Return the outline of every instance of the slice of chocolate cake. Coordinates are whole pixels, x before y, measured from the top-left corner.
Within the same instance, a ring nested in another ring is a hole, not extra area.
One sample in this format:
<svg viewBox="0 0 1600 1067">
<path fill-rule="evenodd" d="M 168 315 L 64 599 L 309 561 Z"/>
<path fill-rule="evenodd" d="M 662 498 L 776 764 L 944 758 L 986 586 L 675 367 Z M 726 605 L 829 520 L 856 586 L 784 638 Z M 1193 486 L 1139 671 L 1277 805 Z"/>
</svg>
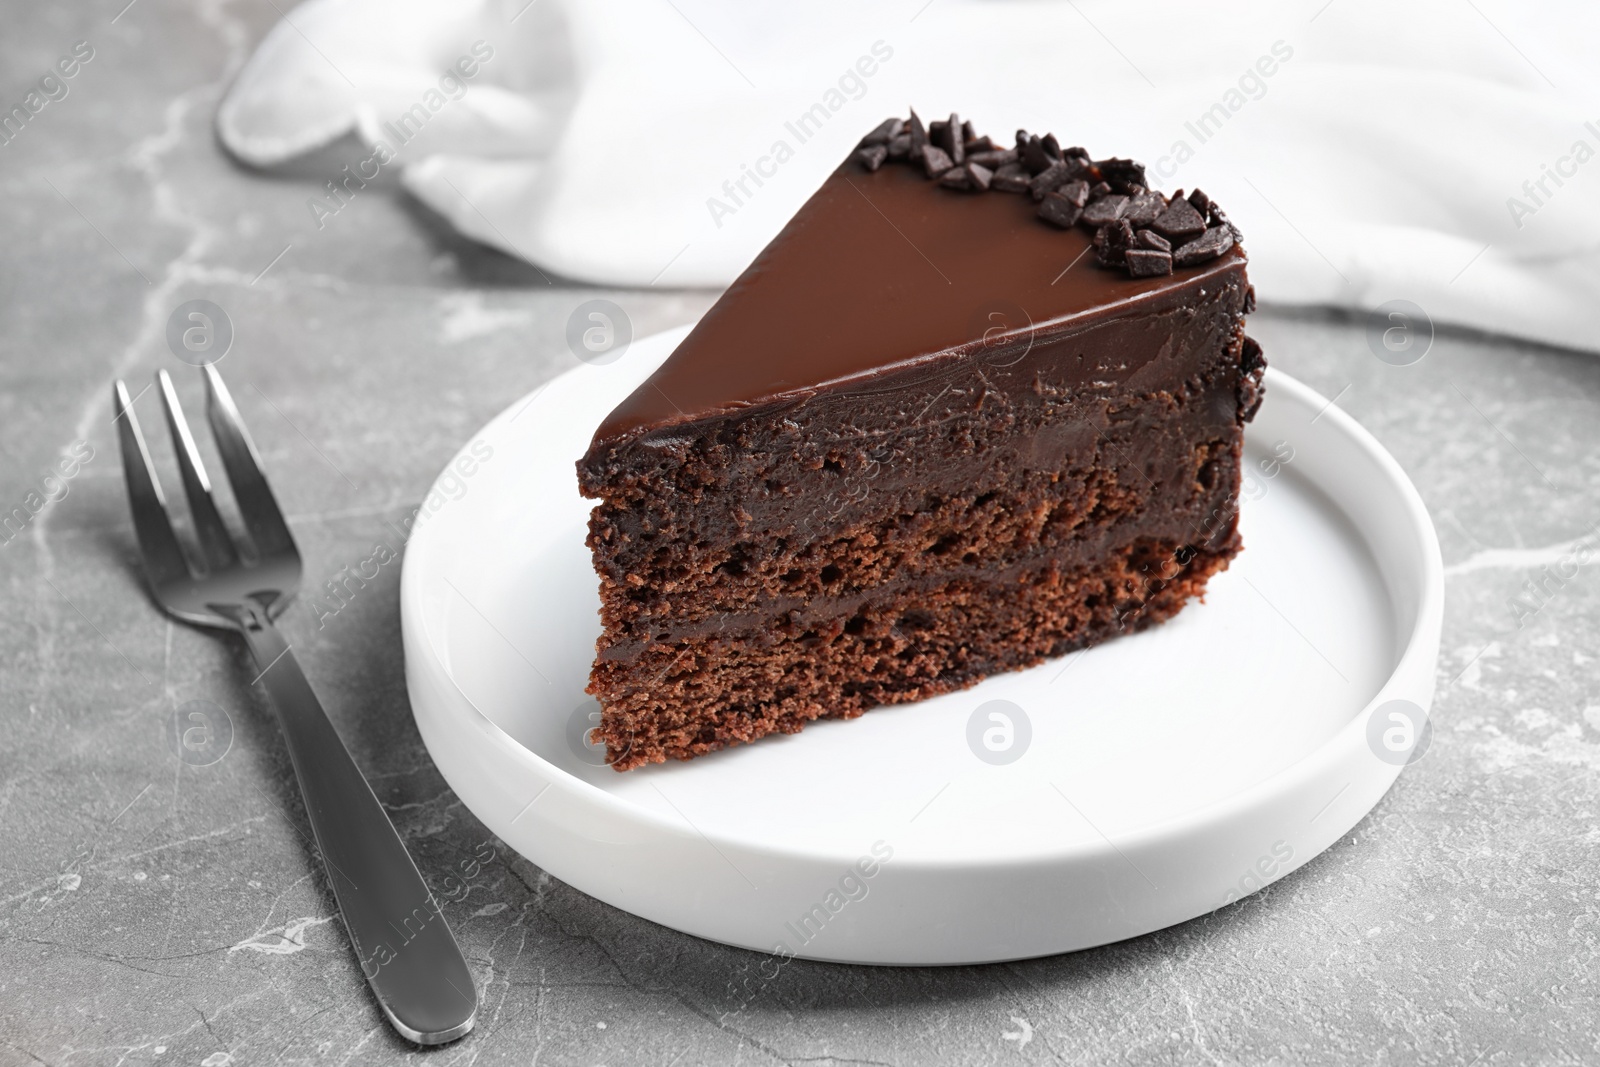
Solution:
<svg viewBox="0 0 1600 1067">
<path fill-rule="evenodd" d="M 954 116 L 928 125 L 887 120 L 832 174 L 655 373 L 605 419 L 577 470 L 583 495 L 596 499 L 588 541 L 601 582 L 603 630 L 588 689 L 599 701 L 608 761 L 618 770 L 701 754 L 806 724 L 950 691 L 1171 617 L 1241 548 L 1235 524 L 1243 426 L 1259 405 L 1263 358 L 1242 327 L 1253 300 L 1238 232 L 1202 192 L 1167 197 L 1147 188 L 1143 168 L 1019 132 L 1014 147 L 1000 148 Z"/>
</svg>

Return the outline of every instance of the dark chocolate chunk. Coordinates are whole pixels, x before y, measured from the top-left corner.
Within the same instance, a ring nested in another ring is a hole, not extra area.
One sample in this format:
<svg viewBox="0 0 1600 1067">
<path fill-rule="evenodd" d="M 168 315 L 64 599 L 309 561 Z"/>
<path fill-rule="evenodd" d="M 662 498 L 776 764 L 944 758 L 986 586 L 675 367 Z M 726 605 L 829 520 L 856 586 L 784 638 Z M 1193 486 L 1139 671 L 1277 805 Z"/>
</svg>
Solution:
<svg viewBox="0 0 1600 1067">
<path fill-rule="evenodd" d="M 1045 170 L 1035 175 L 1030 182 L 1030 192 L 1035 200 L 1042 199 L 1045 194 L 1068 181 L 1070 174 L 1070 169 L 1064 161 L 1055 161 Z"/>
<path fill-rule="evenodd" d="M 1048 222 L 1065 229 L 1075 225 L 1084 210 L 1059 191 L 1052 191 L 1044 196 L 1038 208 L 1038 216 Z"/>
<path fill-rule="evenodd" d="M 1145 277 L 1171 274 L 1173 266 L 1172 256 L 1168 252 L 1156 250 L 1135 248 L 1127 250 L 1124 255 L 1129 274 L 1134 277 Z"/>
<path fill-rule="evenodd" d="M 1097 230 L 1093 242 L 1097 252 L 1097 258 L 1103 266 L 1125 266 L 1127 252 L 1134 240 L 1134 234 L 1130 225 L 1124 221 L 1119 220 L 1101 227 Z"/>
<path fill-rule="evenodd" d="M 1030 184 L 1030 180 L 1024 167 L 1019 163 L 1010 163 L 1001 166 L 994 171 L 991 187 L 998 191 L 1019 193 L 1028 191 Z"/>
<path fill-rule="evenodd" d="M 961 190 L 966 190 L 971 187 L 970 178 L 964 166 L 959 167 L 952 167 L 943 172 L 938 179 L 940 185 L 947 188 Z"/>
<path fill-rule="evenodd" d="M 937 178 L 953 166 L 952 160 L 943 149 L 930 143 L 923 145 L 919 158 L 924 167 L 926 175 L 931 178 Z"/>
<path fill-rule="evenodd" d="M 886 144 L 901 133 L 904 126 L 903 120 L 896 118 L 889 118 L 869 133 L 859 142 L 858 147 L 864 148 L 868 146 Z"/>
<path fill-rule="evenodd" d="M 1016 163 L 1018 158 L 1015 150 L 991 148 L 983 151 L 974 151 L 972 145 L 967 145 L 967 158 L 991 169 L 997 169 L 1008 164 Z"/>
<path fill-rule="evenodd" d="M 1124 268 L 1134 277 L 1156 276 L 1218 258 L 1243 239 L 1238 230 L 1203 190 L 1179 191 L 1170 199 L 1147 187 L 1146 169 L 1136 161 L 1115 157 L 1095 162 L 1081 145 L 1063 149 L 1054 134 L 1034 135 L 1018 128 L 1014 148 L 1000 149 L 989 136 L 977 136 L 972 124 L 955 114 L 925 125 L 913 108 L 909 120 L 887 119 L 863 138 L 852 158 L 868 171 L 877 171 L 887 160 L 906 159 L 921 166 L 928 177 L 953 190 L 1031 192 L 1042 220 L 1063 229 L 1079 225 L 1093 231 L 1097 257 L 1103 265 Z M 1253 307 L 1253 291 L 1246 300 Z"/>
<path fill-rule="evenodd" d="M 1102 179 L 1110 184 L 1114 191 L 1125 194 L 1129 193 L 1133 186 L 1148 187 L 1143 166 L 1132 160 L 1117 158 L 1097 161 L 1094 165 Z"/>
<path fill-rule="evenodd" d="M 1238 227 L 1232 223 L 1222 209 L 1213 202 L 1211 206 L 1211 220 L 1213 224 L 1227 226 L 1235 242 L 1240 243 L 1243 239 L 1242 233 Z"/>
<path fill-rule="evenodd" d="M 1080 180 L 1075 180 L 1064 184 L 1054 191 L 1079 208 L 1085 207 L 1090 196 L 1090 188 L 1087 182 Z"/>
<path fill-rule="evenodd" d="M 1241 368 L 1243 373 L 1237 387 L 1237 397 L 1239 412 L 1239 425 L 1251 421 L 1258 411 L 1264 396 L 1262 384 L 1266 363 L 1261 346 L 1252 338 L 1245 334 L 1241 355 Z"/>
<path fill-rule="evenodd" d="M 954 165 L 961 165 L 965 160 L 964 139 L 961 134 L 961 121 L 956 113 L 952 113 L 946 121 L 933 123 L 929 130 L 930 141 L 944 151 Z"/>
<path fill-rule="evenodd" d="M 1172 248 L 1170 242 L 1159 234 L 1150 229 L 1142 229 L 1136 231 L 1136 245 L 1141 248 L 1171 253 Z M 1133 225 L 1131 219 L 1129 225 Z"/>
<path fill-rule="evenodd" d="M 1111 193 L 1090 201 L 1084 211 L 1081 220 L 1086 226 L 1100 227 L 1120 219 L 1128 203 L 1128 197 Z"/>
<path fill-rule="evenodd" d="M 1123 217 L 1128 219 L 1135 227 L 1149 227 L 1166 207 L 1166 200 L 1158 193 L 1146 191 L 1132 196 Z"/>
<path fill-rule="evenodd" d="M 940 184 L 948 188 L 977 191 L 986 191 L 990 186 L 993 174 L 991 170 L 969 160 L 965 165 L 950 168 L 939 177 Z"/>
<path fill-rule="evenodd" d="M 855 158 L 870 172 L 875 172 L 887 158 L 889 153 L 888 147 L 883 144 L 873 144 L 859 149 L 855 154 Z"/>
<path fill-rule="evenodd" d="M 1244 313 L 1247 315 L 1255 312 L 1257 304 L 1255 288 L 1253 284 L 1246 287 L 1244 303 Z"/>
<path fill-rule="evenodd" d="M 910 118 L 907 124 L 907 132 L 910 138 L 909 143 L 911 158 L 920 160 L 920 149 L 928 143 L 928 134 L 925 126 L 913 108 L 910 113 Z"/>
<path fill-rule="evenodd" d="M 1030 135 L 1018 145 L 1019 159 L 1031 174 L 1038 174 L 1048 169 L 1056 159 L 1045 151 L 1043 144 L 1038 137 Z"/>
<path fill-rule="evenodd" d="M 1206 228 L 1205 219 L 1188 200 L 1174 199 L 1151 225 L 1158 232 L 1170 238 L 1186 237 L 1204 232 Z"/>
<path fill-rule="evenodd" d="M 1202 235 L 1180 246 L 1173 254 L 1174 264 L 1178 266 L 1191 266 L 1217 258 L 1231 249 L 1234 244 L 1234 235 L 1227 225 L 1219 225 L 1206 230 Z"/>
<path fill-rule="evenodd" d="M 1255 339 L 1245 335 L 1243 340 L 1240 364 L 1241 369 L 1245 374 L 1249 374 L 1266 363 L 1262 347 Z"/>
</svg>

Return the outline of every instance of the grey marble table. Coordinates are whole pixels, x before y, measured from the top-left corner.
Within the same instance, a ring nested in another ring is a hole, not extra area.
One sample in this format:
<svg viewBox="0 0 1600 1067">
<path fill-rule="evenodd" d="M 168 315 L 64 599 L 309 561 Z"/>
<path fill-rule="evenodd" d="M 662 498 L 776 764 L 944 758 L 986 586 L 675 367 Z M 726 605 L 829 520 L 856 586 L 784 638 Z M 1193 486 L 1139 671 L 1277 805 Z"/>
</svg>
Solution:
<svg viewBox="0 0 1600 1067">
<path fill-rule="evenodd" d="M 178 302 L 205 297 L 227 308 L 238 335 L 225 364 L 318 583 L 372 555 L 463 439 L 509 401 L 572 364 L 562 336 L 571 309 L 598 294 L 622 304 L 640 335 L 694 318 L 712 299 L 706 293 L 606 291 L 546 282 L 535 270 L 464 242 L 402 196 L 374 188 L 319 230 L 305 200 L 345 159 L 336 151 L 285 176 L 243 172 L 218 152 L 209 124 L 223 86 L 277 15 L 272 3 L 36 5 L 0 5 L 0 102 L 8 108 L 81 39 L 95 55 L 1 153 L 0 510 L 55 496 L 0 551 L 0 930 L 0 1064 L 501 1063 L 646 1065 L 764 1063 L 1555 1063 L 1600 1061 L 1597 946 L 1600 942 L 1600 597 L 1590 567 L 1564 579 L 1545 574 L 1600 516 L 1600 359 L 1442 329 L 1425 360 L 1401 369 L 1374 359 L 1361 322 L 1338 314 L 1265 310 L 1253 323 L 1274 362 L 1334 397 L 1383 440 L 1416 482 L 1437 523 L 1449 576 L 1433 746 L 1346 840 L 1246 902 L 1158 934 L 1071 956 L 972 968 L 882 970 L 796 962 L 746 1006 L 731 986 L 757 957 L 651 925 L 572 890 L 492 841 L 431 765 L 409 715 L 399 646 L 398 567 L 388 566 L 323 629 L 304 606 L 284 620 L 351 750 L 425 870 L 452 868 L 488 840 L 497 853 L 448 912 L 483 993 L 481 1025 L 462 1043 L 425 1053 L 400 1042 L 381 1021 L 343 938 L 272 717 L 239 649 L 159 618 L 140 587 L 110 418 L 110 381 L 173 367 L 164 325 Z M 230 751 L 209 767 L 180 763 L 167 742 L 173 709 L 195 699 L 224 708 L 234 730 Z M 1530 578 L 1545 591 L 1514 609 Z M 49 478 L 65 454 L 74 477 Z"/>
</svg>

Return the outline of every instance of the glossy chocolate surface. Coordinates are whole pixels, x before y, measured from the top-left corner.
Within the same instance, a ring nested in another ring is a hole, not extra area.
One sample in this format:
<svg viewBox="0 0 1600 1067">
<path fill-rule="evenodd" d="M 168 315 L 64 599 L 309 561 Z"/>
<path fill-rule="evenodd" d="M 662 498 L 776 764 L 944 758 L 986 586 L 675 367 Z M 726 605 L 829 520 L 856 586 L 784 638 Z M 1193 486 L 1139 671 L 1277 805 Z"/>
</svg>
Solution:
<svg viewBox="0 0 1600 1067">
<path fill-rule="evenodd" d="M 656 372 L 609 415 L 596 432 L 595 444 L 615 443 L 638 433 L 784 399 L 797 398 L 971 350 L 997 331 L 1032 332 L 1036 343 L 1081 330 L 1093 319 L 1126 314 L 1148 304 L 1167 306 L 1219 274 L 1242 275 L 1245 253 L 1238 247 L 1211 263 L 1165 276 L 1138 279 L 1098 266 L 1085 231 L 1056 229 L 1036 217 L 1036 203 L 1026 194 L 968 195 L 941 188 L 910 167 L 886 167 L 872 174 L 849 161 L 837 169 Z"/>
</svg>

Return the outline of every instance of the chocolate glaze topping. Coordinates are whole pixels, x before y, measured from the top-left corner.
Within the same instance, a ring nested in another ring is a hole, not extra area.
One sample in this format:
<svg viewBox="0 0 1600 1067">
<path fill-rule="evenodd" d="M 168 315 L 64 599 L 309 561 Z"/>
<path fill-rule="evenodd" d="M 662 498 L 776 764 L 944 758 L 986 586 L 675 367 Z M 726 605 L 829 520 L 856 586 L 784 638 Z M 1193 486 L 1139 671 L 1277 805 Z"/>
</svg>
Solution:
<svg viewBox="0 0 1600 1067">
<path fill-rule="evenodd" d="M 656 372 L 606 418 L 594 436 L 598 445 L 710 416 L 867 382 L 922 361 L 957 358 L 996 340 L 996 331 L 1030 333 L 1039 343 L 1190 289 L 1214 274 L 1242 273 L 1246 257 L 1233 226 L 1201 191 L 1169 198 L 1145 188 L 1143 167 L 1121 158 L 1093 162 L 1083 150 L 1018 131 L 1015 148 L 999 149 L 954 116 L 925 126 L 913 111 L 910 120 L 886 119 L 824 183 Z"/>
</svg>

